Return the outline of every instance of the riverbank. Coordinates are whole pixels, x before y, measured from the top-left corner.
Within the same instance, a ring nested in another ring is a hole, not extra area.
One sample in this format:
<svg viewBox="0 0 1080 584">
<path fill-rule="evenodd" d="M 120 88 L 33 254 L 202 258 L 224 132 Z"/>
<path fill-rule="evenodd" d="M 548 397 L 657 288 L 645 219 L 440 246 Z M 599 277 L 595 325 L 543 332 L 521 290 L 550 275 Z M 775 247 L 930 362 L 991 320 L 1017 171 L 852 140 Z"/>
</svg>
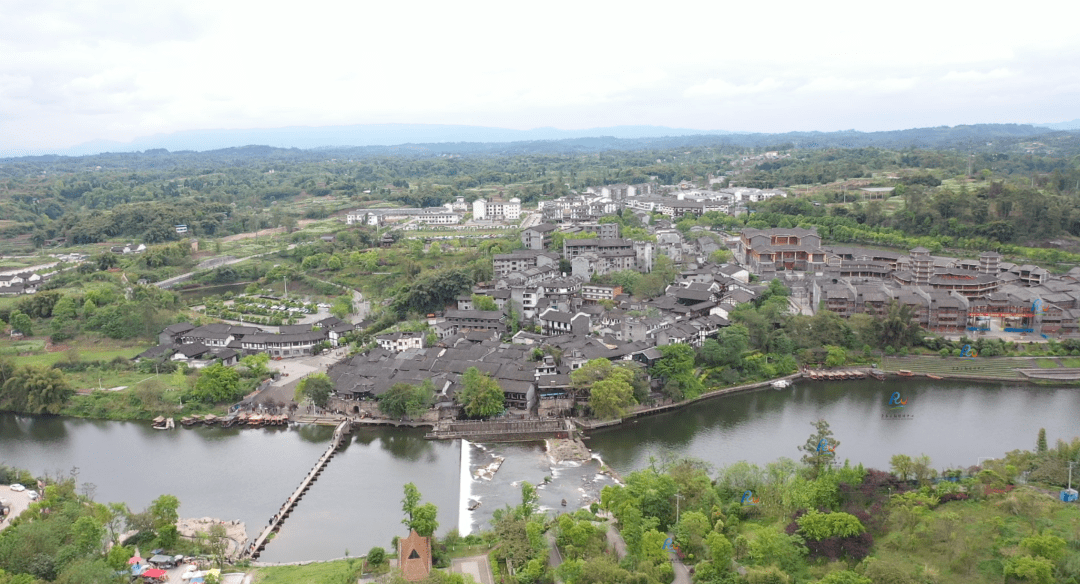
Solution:
<svg viewBox="0 0 1080 584">
<path fill-rule="evenodd" d="M 783 380 L 788 382 L 792 382 L 802 377 L 802 372 L 764 381 L 717 389 L 703 394 L 695 398 L 679 402 L 657 406 L 639 408 L 631 411 L 621 418 L 610 420 L 591 420 L 573 419 L 580 430 L 592 430 L 619 425 L 634 418 L 652 415 L 677 410 L 702 401 L 736 393 L 770 387 L 777 381 Z"/>
</svg>

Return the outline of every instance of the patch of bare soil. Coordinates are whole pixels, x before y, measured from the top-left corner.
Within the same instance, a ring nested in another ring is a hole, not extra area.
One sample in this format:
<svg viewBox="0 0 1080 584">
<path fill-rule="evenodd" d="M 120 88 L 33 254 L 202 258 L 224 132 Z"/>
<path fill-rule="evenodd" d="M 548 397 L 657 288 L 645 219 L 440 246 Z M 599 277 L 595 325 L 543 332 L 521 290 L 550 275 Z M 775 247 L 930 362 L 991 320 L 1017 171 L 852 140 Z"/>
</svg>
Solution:
<svg viewBox="0 0 1080 584">
<path fill-rule="evenodd" d="M 567 461 L 586 462 L 592 459 L 592 453 L 580 440 L 560 439 L 546 439 L 548 456 L 556 463 Z"/>
<path fill-rule="evenodd" d="M 257 234 L 254 232 L 249 232 L 232 235 L 222 238 L 222 242 L 230 242 L 244 239 L 255 238 Z M 276 227 L 278 228 L 273 228 L 261 230 L 258 232 L 258 236 L 269 236 L 275 234 L 284 233 L 284 227 Z M 316 220 L 307 219 L 297 221 L 298 227 L 302 228 L 314 222 Z"/>
</svg>

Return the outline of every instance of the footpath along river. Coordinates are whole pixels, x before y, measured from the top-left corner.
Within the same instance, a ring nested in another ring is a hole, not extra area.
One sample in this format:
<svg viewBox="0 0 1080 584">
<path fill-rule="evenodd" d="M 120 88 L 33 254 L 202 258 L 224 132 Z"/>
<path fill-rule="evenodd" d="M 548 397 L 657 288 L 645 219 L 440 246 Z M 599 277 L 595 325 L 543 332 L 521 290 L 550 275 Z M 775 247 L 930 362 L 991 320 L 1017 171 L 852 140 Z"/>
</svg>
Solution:
<svg viewBox="0 0 1080 584">
<path fill-rule="evenodd" d="M 1050 442 L 1080 435 L 1080 389 L 915 379 L 898 381 L 807 382 L 785 390 L 766 389 L 709 400 L 674 412 L 639 419 L 617 427 L 593 432 L 585 443 L 608 465 L 622 475 L 667 456 L 692 456 L 719 466 L 742 460 L 763 464 L 781 457 L 800 458 L 796 448 L 810 436 L 812 420 L 827 418 L 840 444 L 838 457 L 885 470 L 892 454 L 930 455 L 935 468 L 972 466 L 982 457 L 999 457 L 1012 449 L 1033 449 L 1038 429 L 1045 426 Z M 262 554 L 260 561 L 283 562 L 361 555 L 376 544 L 387 548 L 393 535 L 404 535 L 400 507 L 403 483 L 412 482 L 439 508 L 439 534 L 457 526 L 462 532 L 487 527 L 492 511 L 506 504 L 518 504 L 521 480 L 539 484 L 549 475 L 553 481 L 539 490 L 543 508 L 573 510 L 591 500 L 611 479 L 599 473 L 599 462 L 554 464 L 546 456 L 543 443 L 481 445 L 423 440 L 423 431 L 385 428 L 365 428 L 356 430 Z M 77 466 L 79 483 L 93 483 L 96 501 L 122 501 L 139 510 L 163 492 L 181 499 L 180 516 L 244 520 L 251 538 L 269 520 L 325 449 L 334 428 L 309 426 L 250 430 L 211 428 L 152 430 L 148 424 L 0 414 L 0 463 L 29 469 L 36 474 L 67 475 Z M 476 478 L 476 472 L 502 457 L 504 462 L 492 478 Z M 891 410 L 888 401 L 898 391 L 907 403 L 902 410 Z M 482 503 L 474 512 L 466 510 L 470 500 Z"/>
</svg>

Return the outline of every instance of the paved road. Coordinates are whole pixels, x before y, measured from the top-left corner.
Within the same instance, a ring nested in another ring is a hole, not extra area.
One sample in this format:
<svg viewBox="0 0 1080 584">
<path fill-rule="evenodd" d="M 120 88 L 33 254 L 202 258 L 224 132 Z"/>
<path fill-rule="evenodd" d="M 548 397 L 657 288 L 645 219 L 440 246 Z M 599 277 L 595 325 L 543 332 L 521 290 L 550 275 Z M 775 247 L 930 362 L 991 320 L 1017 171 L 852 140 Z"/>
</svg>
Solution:
<svg viewBox="0 0 1080 584">
<path fill-rule="evenodd" d="M 608 526 L 606 537 L 609 545 L 614 548 L 617 557 L 621 561 L 627 554 L 627 547 L 625 542 L 621 535 L 615 526 L 613 521 L 611 521 Z"/>
<path fill-rule="evenodd" d="M 274 403 L 283 403 L 287 404 L 293 400 L 296 386 L 303 377 L 314 372 L 325 372 L 330 365 L 345 357 L 348 349 L 343 347 L 332 351 L 328 354 L 291 358 L 271 362 L 267 365 L 271 369 L 277 369 L 283 374 L 266 389 L 253 399 L 252 404 L 269 406 Z"/>
<path fill-rule="evenodd" d="M 8 485 L 0 486 L 0 499 L 6 500 L 11 510 L 10 514 L 0 522 L 0 530 L 4 529 L 10 524 L 10 520 L 19 515 L 28 508 L 28 506 L 32 503 L 26 491 L 19 492 L 11 491 Z M 34 486 L 28 486 L 29 490 Z"/>
<path fill-rule="evenodd" d="M 549 548 L 549 555 L 548 562 L 553 571 L 560 566 L 562 562 L 562 557 L 557 547 L 555 535 L 549 531 L 545 533 L 545 535 Z M 555 584 L 562 584 L 562 580 L 557 576 L 554 577 Z"/>
<path fill-rule="evenodd" d="M 672 584 L 692 584 L 692 580 L 687 566 L 680 560 L 675 552 L 669 552 L 669 556 L 673 567 L 675 576 Z"/>
<path fill-rule="evenodd" d="M 470 557 L 453 559 L 451 569 L 451 573 L 458 573 L 470 575 L 478 584 L 494 584 L 494 577 L 486 555 L 479 555 Z"/>
</svg>

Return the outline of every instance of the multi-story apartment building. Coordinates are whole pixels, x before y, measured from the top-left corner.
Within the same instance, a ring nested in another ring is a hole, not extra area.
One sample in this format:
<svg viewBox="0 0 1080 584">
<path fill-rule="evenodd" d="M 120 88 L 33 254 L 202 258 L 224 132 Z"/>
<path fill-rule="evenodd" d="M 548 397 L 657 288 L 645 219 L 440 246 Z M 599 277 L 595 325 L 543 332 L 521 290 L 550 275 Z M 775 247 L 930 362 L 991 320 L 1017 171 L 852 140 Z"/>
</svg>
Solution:
<svg viewBox="0 0 1080 584">
<path fill-rule="evenodd" d="M 502 220 L 511 221 L 519 219 L 521 214 L 521 201 L 517 198 L 511 198 L 508 202 L 496 201 L 490 201 L 480 198 L 473 202 L 473 220 Z"/>
<path fill-rule="evenodd" d="M 532 227 L 522 230 L 521 239 L 524 248 L 528 250 L 543 250 L 548 248 L 551 244 L 553 234 L 556 230 L 556 226 L 548 223 L 542 223 Z"/>
<path fill-rule="evenodd" d="M 559 262 L 559 255 L 553 252 L 531 249 L 526 249 L 504 254 L 496 254 L 493 258 L 493 272 L 495 277 L 502 277 L 514 272 L 521 272 L 529 269 L 554 265 L 557 266 Z"/>
<path fill-rule="evenodd" d="M 821 269 L 826 266 L 826 252 L 820 247 L 820 238 L 815 229 L 789 228 L 778 228 L 764 230 L 745 228 L 737 244 L 737 259 L 756 273 L 777 270 L 797 270 L 801 271 Z"/>
</svg>

